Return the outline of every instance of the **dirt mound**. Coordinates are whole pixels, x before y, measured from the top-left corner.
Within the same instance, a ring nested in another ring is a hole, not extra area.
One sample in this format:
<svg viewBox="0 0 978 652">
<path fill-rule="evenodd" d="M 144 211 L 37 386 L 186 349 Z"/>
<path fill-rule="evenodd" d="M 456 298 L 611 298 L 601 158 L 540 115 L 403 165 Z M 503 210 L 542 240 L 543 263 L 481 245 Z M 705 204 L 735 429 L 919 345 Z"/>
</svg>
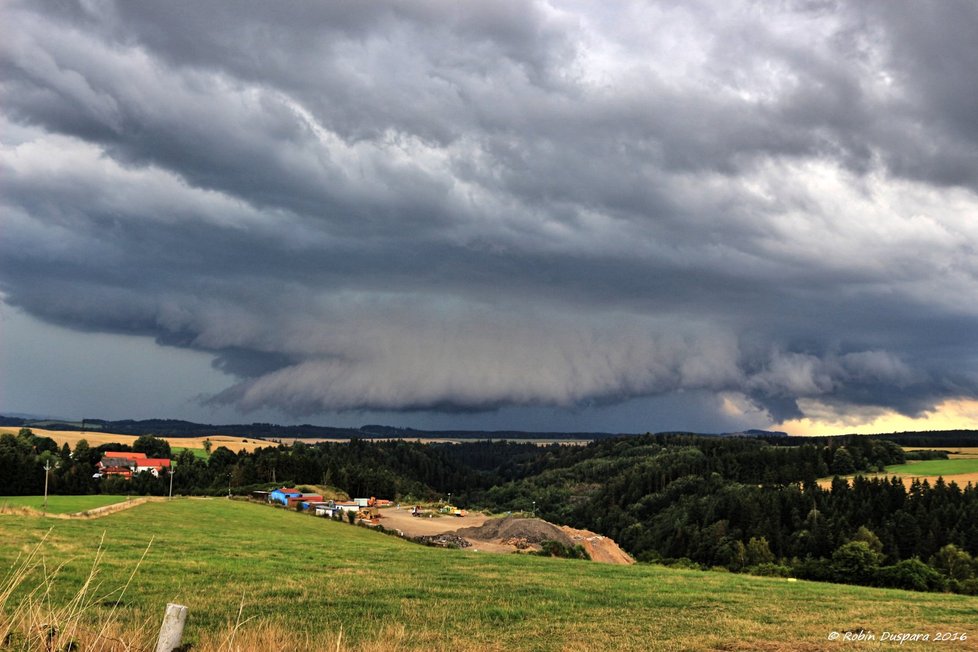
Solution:
<svg viewBox="0 0 978 652">
<path fill-rule="evenodd" d="M 471 543 L 462 537 L 452 533 L 444 533 L 444 534 L 415 537 L 414 541 L 428 546 L 447 548 L 466 548 L 471 546 Z"/>
<path fill-rule="evenodd" d="M 585 530 L 578 530 L 565 526 L 560 527 L 570 538 L 574 544 L 583 546 L 593 561 L 602 563 L 621 564 L 634 564 L 635 560 L 630 555 L 620 548 L 613 539 Z"/>
<path fill-rule="evenodd" d="M 509 517 L 498 519 L 489 519 L 482 526 L 457 529 L 456 534 L 468 538 L 488 541 L 507 540 L 522 540 L 527 544 L 539 544 L 547 540 L 556 541 L 567 546 L 573 546 L 575 542 L 571 538 L 564 530 L 542 519 Z"/>
</svg>

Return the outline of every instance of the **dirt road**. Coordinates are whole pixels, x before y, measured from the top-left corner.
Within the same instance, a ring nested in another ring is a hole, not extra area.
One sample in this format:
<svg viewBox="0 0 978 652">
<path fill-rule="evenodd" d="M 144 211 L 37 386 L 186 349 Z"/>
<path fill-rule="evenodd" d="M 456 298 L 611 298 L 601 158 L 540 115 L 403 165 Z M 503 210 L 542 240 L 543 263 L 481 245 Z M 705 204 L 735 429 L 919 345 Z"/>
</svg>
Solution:
<svg viewBox="0 0 978 652">
<path fill-rule="evenodd" d="M 457 517 L 444 515 L 437 517 L 412 517 L 409 507 L 403 506 L 399 509 L 395 507 L 380 510 L 382 517 L 380 523 L 384 528 L 401 530 L 406 536 L 412 537 L 441 534 L 454 531 L 463 527 L 481 526 L 488 518 L 482 513 L 470 513 L 463 517 Z"/>
</svg>

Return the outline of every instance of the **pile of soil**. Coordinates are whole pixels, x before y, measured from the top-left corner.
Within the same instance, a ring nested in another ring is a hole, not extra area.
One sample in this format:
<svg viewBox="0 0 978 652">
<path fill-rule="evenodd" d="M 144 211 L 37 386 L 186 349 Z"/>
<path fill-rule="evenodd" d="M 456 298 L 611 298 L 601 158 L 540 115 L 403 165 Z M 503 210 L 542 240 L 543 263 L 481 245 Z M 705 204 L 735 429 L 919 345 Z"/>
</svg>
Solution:
<svg viewBox="0 0 978 652">
<path fill-rule="evenodd" d="M 574 544 L 583 546 L 593 561 L 601 563 L 622 564 L 634 564 L 635 560 L 630 555 L 620 548 L 614 540 L 587 530 L 578 530 L 563 525 L 561 529 L 571 538 Z"/>
<path fill-rule="evenodd" d="M 471 543 L 464 538 L 453 533 L 444 533 L 444 534 L 421 536 L 415 538 L 414 541 L 426 545 L 445 548 L 463 548 L 470 547 Z"/>
<path fill-rule="evenodd" d="M 456 534 L 464 537 L 486 541 L 524 540 L 526 544 L 540 544 L 547 540 L 556 541 L 566 546 L 572 546 L 576 543 L 560 528 L 542 519 L 509 517 L 498 519 L 489 519 L 482 526 L 457 529 Z"/>
</svg>

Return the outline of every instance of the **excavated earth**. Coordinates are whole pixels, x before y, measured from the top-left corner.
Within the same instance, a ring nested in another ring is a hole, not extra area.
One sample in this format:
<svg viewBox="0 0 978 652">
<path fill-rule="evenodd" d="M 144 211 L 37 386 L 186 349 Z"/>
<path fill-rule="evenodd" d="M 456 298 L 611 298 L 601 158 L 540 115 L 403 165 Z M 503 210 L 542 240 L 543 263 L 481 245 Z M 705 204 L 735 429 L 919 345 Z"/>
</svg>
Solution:
<svg viewBox="0 0 978 652">
<path fill-rule="evenodd" d="M 566 546 L 573 546 L 575 542 L 561 528 L 541 519 L 509 517 L 487 520 L 482 526 L 462 528 L 455 531 L 458 535 L 466 538 L 497 542 L 503 542 L 511 540 L 523 540 L 527 543 L 537 545 L 549 540 L 556 541 Z"/>
<path fill-rule="evenodd" d="M 526 552 L 540 549 L 540 544 L 549 540 L 556 541 L 566 546 L 581 545 L 595 562 L 617 564 L 631 564 L 635 561 L 610 538 L 590 531 L 555 525 L 542 519 L 513 517 L 487 518 L 483 513 L 469 512 L 465 517 L 415 518 L 405 509 L 391 508 L 381 510 L 380 524 L 389 529 L 395 530 L 402 536 L 430 545 L 445 547 L 459 547 L 475 551 L 500 553 Z"/>
<path fill-rule="evenodd" d="M 613 539 L 585 530 L 580 530 L 564 526 L 557 526 L 541 519 L 529 518 L 506 517 L 499 519 L 489 519 L 482 526 L 462 528 L 454 533 L 466 539 L 513 547 L 520 550 L 530 547 L 535 548 L 545 541 L 552 540 L 567 546 L 581 545 L 588 553 L 592 560 L 600 563 L 623 564 L 635 564 L 634 559 L 619 547 Z"/>
</svg>

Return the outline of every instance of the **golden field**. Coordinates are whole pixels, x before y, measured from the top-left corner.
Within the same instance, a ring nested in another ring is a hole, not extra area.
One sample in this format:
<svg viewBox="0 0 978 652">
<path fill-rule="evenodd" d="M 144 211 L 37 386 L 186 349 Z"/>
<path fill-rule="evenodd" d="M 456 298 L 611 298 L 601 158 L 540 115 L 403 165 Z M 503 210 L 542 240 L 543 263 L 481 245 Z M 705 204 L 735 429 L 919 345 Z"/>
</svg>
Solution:
<svg viewBox="0 0 978 652">
<path fill-rule="evenodd" d="M 275 443 L 258 439 L 225 435 L 217 435 L 209 437 L 162 437 L 173 447 L 203 449 L 205 440 L 210 440 L 214 449 L 220 446 L 224 446 L 235 452 L 245 450 L 249 452 L 261 447 L 275 446 Z M 90 445 L 95 446 L 108 443 L 120 443 L 130 445 L 139 437 L 133 435 L 87 431 L 59 431 L 31 428 L 36 435 L 51 438 L 60 446 L 66 443 L 73 449 L 79 440 L 85 439 Z M 20 427 L 0 427 L 0 434 L 7 433 L 16 435 Z"/>
</svg>

